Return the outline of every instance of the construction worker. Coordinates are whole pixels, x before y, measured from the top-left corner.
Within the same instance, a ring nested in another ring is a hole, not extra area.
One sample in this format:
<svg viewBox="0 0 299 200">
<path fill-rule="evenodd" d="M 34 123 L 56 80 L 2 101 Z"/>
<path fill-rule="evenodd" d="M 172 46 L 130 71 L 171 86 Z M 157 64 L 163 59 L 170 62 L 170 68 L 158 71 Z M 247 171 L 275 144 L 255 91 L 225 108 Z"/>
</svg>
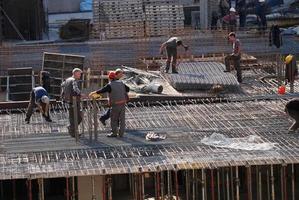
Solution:
<svg viewBox="0 0 299 200">
<path fill-rule="evenodd" d="M 82 120 L 82 113 L 80 105 L 81 95 L 81 91 L 80 91 L 78 82 L 81 78 L 82 70 L 78 68 L 74 68 L 72 71 L 72 76 L 68 78 L 61 84 L 62 88 L 62 94 L 61 94 L 63 101 L 69 105 L 68 107 L 69 115 L 69 123 L 70 123 L 68 127 L 69 134 L 73 137 L 75 137 L 75 128 L 74 115 L 75 117 L 74 108 L 74 103 L 76 103 L 77 107 L 77 123 L 78 127 Z"/>
<path fill-rule="evenodd" d="M 289 130 L 289 133 L 294 133 L 299 127 L 299 99 L 292 99 L 294 100 L 290 100 L 286 105 L 285 108 L 285 112 L 291 117 L 292 117 L 295 121 L 288 130 Z"/>
<path fill-rule="evenodd" d="M 106 136 L 111 137 L 117 137 L 118 134 L 120 138 L 124 135 L 125 127 L 125 105 L 128 99 L 128 95 L 127 94 L 129 91 L 129 87 L 126 86 L 122 81 L 118 80 L 111 80 L 111 82 L 106 85 L 101 89 L 97 91 L 91 92 L 89 95 L 91 99 L 95 94 L 109 93 L 109 104 L 111 107 L 111 111 L 110 115 L 111 119 L 111 126 L 112 132 Z M 114 72 L 109 72 L 112 73 Z"/>
<path fill-rule="evenodd" d="M 241 52 L 241 45 L 239 39 L 236 38 L 236 34 L 234 32 L 230 32 L 232 33 L 229 33 L 228 38 L 229 42 L 232 43 L 232 48 L 233 46 L 232 52 L 231 54 L 225 57 L 225 64 L 226 68 L 225 72 L 229 72 L 231 71 L 230 66 L 230 62 L 233 61 L 234 67 L 236 69 L 237 73 L 237 79 L 239 83 L 242 83 L 242 74 L 240 66 Z"/>
<path fill-rule="evenodd" d="M 170 66 L 171 60 L 172 58 L 172 73 L 178 73 L 177 68 L 176 70 L 177 52 L 177 47 L 181 46 L 185 47 L 184 48 L 186 52 L 188 50 L 188 46 L 185 46 L 180 38 L 176 37 L 171 37 L 171 38 L 162 44 L 160 48 L 160 54 L 163 54 L 163 50 L 166 48 L 167 55 L 167 59 L 165 73 L 168 73 Z"/>
<path fill-rule="evenodd" d="M 230 8 L 229 12 L 230 13 L 222 18 L 223 24 L 223 28 L 226 29 L 226 26 L 229 32 L 232 32 L 236 30 L 237 20 L 236 12 L 235 8 L 231 7 L 233 8 Z"/>
<path fill-rule="evenodd" d="M 49 107 L 50 99 L 49 99 L 47 91 L 42 87 L 36 87 L 32 89 L 30 96 L 29 104 L 27 109 L 25 121 L 28 125 L 30 123 L 30 119 L 32 115 L 34 106 L 36 105 L 39 109 L 42 114 L 42 115 L 47 122 L 52 122 L 52 121 L 49 114 Z"/>
<path fill-rule="evenodd" d="M 105 114 L 101 115 L 100 120 L 101 122 L 105 127 L 106 123 L 106 119 L 107 121 L 110 117 L 110 115 L 111 109 L 109 108 L 103 113 Z M 110 73 L 109 71 L 108 77 L 110 82 L 114 80 L 116 80 L 116 70 L 115 72 L 111 71 Z"/>
</svg>

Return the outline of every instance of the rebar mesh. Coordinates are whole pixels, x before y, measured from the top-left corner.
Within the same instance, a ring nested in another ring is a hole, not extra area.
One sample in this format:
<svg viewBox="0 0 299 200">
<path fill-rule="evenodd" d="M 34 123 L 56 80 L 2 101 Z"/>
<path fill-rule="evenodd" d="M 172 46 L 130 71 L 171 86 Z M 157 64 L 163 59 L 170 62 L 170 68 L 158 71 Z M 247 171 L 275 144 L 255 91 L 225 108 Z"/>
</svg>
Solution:
<svg viewBox="0 0 299 200">
<path fill-rule="evenodd" d="M 51 116 L 56 123 L 43 123 L 40 114 L 34 114 L 31 125 L 24 125 L 24 113 L 16 114 L 9 112 L 5 115 L 1 115 L 1 132 L 2 142 L 0 158 L 0 173 L 2 179 L 18 178 L 53 177 L 105 174 L 132 173 L 142 171 L 152 171 L 182 169 L 209 168 L 239 165 L 256 165 L 286 163 L 297 163 L 299 158 L 298 143 L 295 135 L 286 134 L 291 121 L 284 112 L 285 100 L 280 99 L 268 101 L 226 102 L 218 103 L 190 100 L 185 102 L 171 101 L 162 103 L 157 101 L 153 106 L 146 103 L 129 103 L 126 114 L 127 131 L 124 138 L 106 138 L 105 134 L 111 129 L 99 125 L 99 136 L 97 142 L 88 142 L 88 117 L 94 109 L 89 105 L 84 109 L 85 117 L 83 123 L 84 129 L 80 128 L 80 132 L 84 131 L 85 136 L 81 138 L 78 144 L 66 133 L 67 117 L 64 107 L 59 111 L 54 109 Z M 274 149 L 267 151 L 249 151 L 215 147 L 202 144 L 201 139 L 214 133 L 220 133 L 228 137 L 235 138 L 256 135 L 261 137 L 262 141 L 276 144 Z M 146 141 L 143 136 L 150 131 L 167 134 L 167 139 L 163 141 L 153 142 Z M 98 109 L 104 110 L 102 106 L 97 104 Z"/>
</svg>

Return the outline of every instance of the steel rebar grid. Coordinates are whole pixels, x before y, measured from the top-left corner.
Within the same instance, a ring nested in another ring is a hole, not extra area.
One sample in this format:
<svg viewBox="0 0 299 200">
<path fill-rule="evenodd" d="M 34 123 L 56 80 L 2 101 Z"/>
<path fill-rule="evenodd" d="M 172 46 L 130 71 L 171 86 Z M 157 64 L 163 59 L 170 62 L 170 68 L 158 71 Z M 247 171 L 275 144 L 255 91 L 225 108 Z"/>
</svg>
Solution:
<svg viewBox="0 0 299 200">
<path fill-rule="evenodd" d="M 179 169 L 207 168 L 230 165 L 243 165 L 249 162 L 252 166 L 267 163 L 281 163 L 283 159 L 288 163 L 298 162 L 296 149 L 298 144 L 292 135 L 285 135 L 289 121 L 283 111 L 285 100 L 274 100 L 272 101 L 239 102 L 225 103 L 210 103 L 191 101 L 184 103 L 174 101 L 163 104 L 158 101 L 156 105 L 150 106 L 145 103 L 131 103 L 127 109 L 127 117 L 128 137 L 131 133 L 135 138 L 137 130 L 141 136 L 148 131 L 167 132 L 168 142 L 161 145 L 154 143 L 145 146 L 138 143 L 134 146 L 120 145 L 109 146 L 105 145 L 92 148 L 79 144 L 75 147 L 69 148 L 73 144 L 66 134 L 61 134 L 52 136 L 48 134 L 50 129 L 57 126 L 63 129 L 66 123 L 66 114 L 58 110 L 52 112 L 53 118 L 57 123 L 50 124 L 36 123 L 27 127 L 28 132 L 22 132 L 22 128 L 15 127 L 11 129 L 11 124 L 24 126 L 22 120 L 25 114 L 10 114 L 1 116 L 4 126 L 2 134 L 6 154 L 1 154 L 0 160 L 2 165 L 1 171 L 6 176 L 27 177 L 27 171 L 34 177 L 36 175 L 50 177 L 70 175 L 81 173 L 88 174 L 103 173 L 104 170 L 106 174 L 115 173 L 138 172 L 138 166 L 144 171 L 155 171 L 157 166 L 161 166 L 162 170 L 173 170 L 176 163 Z M 227 149 L 208 146 L 200 144 L 200 139 L 215 132 L 237 138 L 254 134 L 260 136 L 264 142 L 272 142 L 277 143 L 274 151 L 258 152 Z M 24 152 L 25 147 L 33 145 L 29 142 L 15 145 L 16 135 L 21 141 L 27 137 L 31 138 L 33 143 L 40 140 L 55 141 L 49 149 L 42 145 L 38 145 L 28 153 Z M 41 122 L 42 118 L 39 114 L 35 114 L 32 121 Z M 100 133 L 105 133 L 106 127 L 99 126 Z M 38 163 L 42 168 L 34 166 Z M 82 122 L 88 124 L 88 119 Z M 35 131 L 38 126 L 39 132 Z M 61 137 L 65 141 L 60 141 Z M 59 145 L 67 145 L 62 147 Z M 59 146 L 59 150 L 55 149 Z"/>
</svg>

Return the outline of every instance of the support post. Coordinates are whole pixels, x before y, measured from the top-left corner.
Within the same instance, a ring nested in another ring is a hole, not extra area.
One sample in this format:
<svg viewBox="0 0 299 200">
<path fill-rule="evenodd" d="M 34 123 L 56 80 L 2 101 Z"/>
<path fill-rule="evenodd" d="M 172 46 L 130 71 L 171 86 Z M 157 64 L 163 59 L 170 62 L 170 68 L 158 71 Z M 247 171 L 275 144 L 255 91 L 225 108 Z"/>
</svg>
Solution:
<svg viewBox="0 0 299 200">
<path fill-rule="evenodd" d="M 72 177 L 72 191 L 71 200 L 76 200 L 76 196 L 75 183 L 75 177 Z"/>
<path fill-rule="evenodd" d="M 38 190 L 39 195 L 37 196 L 39 196 L 39 200 L 44 200 L 44 181 L 41 177 L 39 180 L 38 178 L 38 182 L 39 192 Z"/>
<path fill-rule="evenodd" d="M 108 200 L 112 200 L 112 178 L 111 175 L 108 179 Z"/>
<path fill-rule="evenodd" d="M 167 171 L 167 181 L 168 195 L 169 198 L 172 198 L 172 186 L 171 175 L 171 171 Z"/>
<path fill-rule="evenodd" d="M 94 140 L 97 141 L 98 139 L 98 119 L 97 115 L 98 113 L 97 104 L 95 100 L 92 100 L 93 106 L 93 111 L 94 127 Z"/>
<path fill-rule="evenodd" d="M 271 200 L 275 200 L 275 184 L 274 186 L 275 182 L 274 173 L 273 165 L 271 165 L 270 170 L 270 174 L 271 188 L 271 198 L 272 196 Z"/>
<path fill-rule="evenodd" d="M 179 188 L 178 177 L 178 173 L 176 169 L 175 171 L 175 184 L 176 196 L 176 200 L 180 199 L 179 198 Z"/>
<path fill-rule="evenodd" d="M 106 200 L 107 196 L 106 191 L 106 184 L 107 186 L 106 176 L 103 176 L 103 180 L 102 193 L 102 200 Z"/>
<path fill-rule="evenodd" d="M 292 186 L 292 200 L 295 200 L 295 177 L 294 164 L 291 164 L 291 172 Z"/>
<path fill-rule="evenodd" d="M 70 196 L 69 187 L 69 177 L 66 177 L 66 200 L 70 200 Z"/>
<path fill-rule="evenodd" d="M 32 181 L 33 180 L 29 179 L 27 181 L 28 197 L 28 200 L 32 200 Z"/>
<path fill-rule="evenodd" d="M 221 180 L 220 179 L 220 172 L 218 168 L 217 171 L 217 190 L 218 200 L 220 200 L 221 196 L 221 195 L 220 192 L 221 194 L 220 184 Z"/>
<path fill-rule="evenodd" d="M 215 200 L 215 195 L 214 180 L 214 170 L 213 169 L 209 170 L 211 171 L 211 200 Z"/>
<path fill-rule="evenodd" d="M 12 187 L 13 193 L 13 200 L 16 200 L 16 180 L 14 180 L 16 179 L 12 180 L 12 186 L 13 188 Z"/>
<path fill-rule="evenodd" d="M 90 142 L 92 142 L 92 106 L 89 105 L 88 108 L 87 113 L 88 111 L 87 115 L 88 125 L 89 141 Z M 88 103 L 90 103 L 89 101 Z"/>
<path fill-rule="evenodd" d="M 252 183 L 251 170 L 251 166 L 246 166 L 247 182 L 247 186 L 248 200 L 252 200 Z"/>
<path fill-rule="evenodd" d="M 205 187 L 206 181 L 205 170 L 203 169 L 201 170 L 202 174 L 201 173 L 202 178 L 201 176 L 202 182 L 202 199 L 205 200 L 206 200 L 206 196 Z"/>
<path fill-rule="evenodd" d="M 236 200 L 240 200 L 240 189 L 239 191 L 240 184 L 239 173 L 238 166 L 236 166 L 236 177 L 235 181 L 236 187 Z"/>
<path fill-rule="evenodd" d="M 78 110 L 76 97 L 73 97 L 73 107 L 74 121 L 74 125 L 75 139 L 77 143 L 79 140 L 78 125 Z"/>
<path fill-rule="evenodd" d="M 92 200 L 96 200 L 95 189 L 95 183 L 94 176 L 91 176 L 92 192 Z"/>
</svg>

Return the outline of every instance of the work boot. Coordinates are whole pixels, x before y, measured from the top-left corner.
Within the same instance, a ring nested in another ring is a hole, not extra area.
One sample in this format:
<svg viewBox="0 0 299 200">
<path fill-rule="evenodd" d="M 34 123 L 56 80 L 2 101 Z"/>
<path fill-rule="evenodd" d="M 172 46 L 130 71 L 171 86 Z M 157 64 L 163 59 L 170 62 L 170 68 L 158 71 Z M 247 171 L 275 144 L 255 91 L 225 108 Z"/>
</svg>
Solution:
<svg viewBox="0 0 299 200">
<path fill-rule="evenodd" d="M 28 124 L 30 123 L 30 118 L 26 117 L 25 119 L 25 123 Z"/>
<path fill-rule="evenodd" d="M 112 133 L 107 134 L 107 137 L 117 137 L 117 135 L 111 132 Z"/>
<path fill-rule="evenodd" d="M 52 122 L 51 118 L 49 117 L 45 117 L 45 120 L 48 122 Z"/>
<path fill-rule="evenodd" d="M 172 72 L 174 74 L 178 74 L 178 71 L 175 69 L 173 69 Z"/>
</svg>

